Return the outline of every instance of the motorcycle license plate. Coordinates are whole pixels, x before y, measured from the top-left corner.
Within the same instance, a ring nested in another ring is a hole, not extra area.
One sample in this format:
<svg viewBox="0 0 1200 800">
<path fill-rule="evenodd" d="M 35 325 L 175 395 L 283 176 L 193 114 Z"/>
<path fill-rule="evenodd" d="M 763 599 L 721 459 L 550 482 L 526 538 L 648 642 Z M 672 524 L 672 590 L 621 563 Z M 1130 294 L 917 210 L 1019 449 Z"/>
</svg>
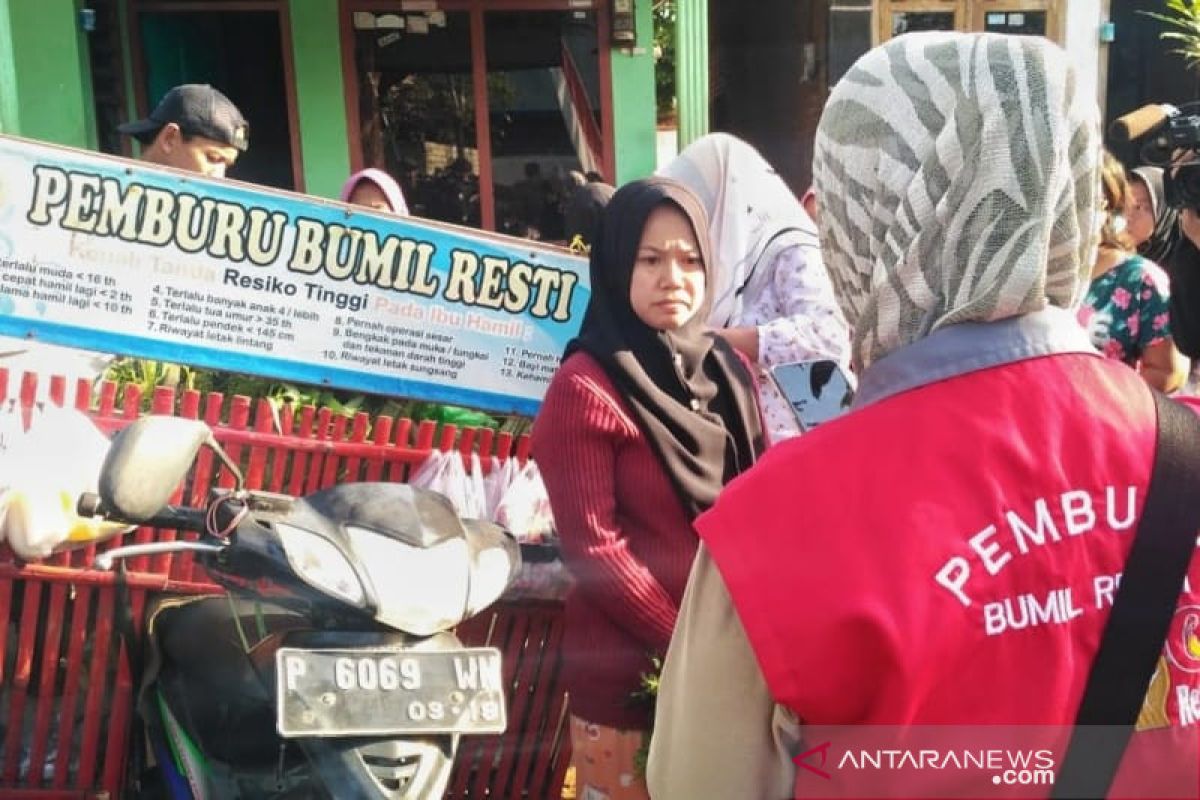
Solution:
<svg viewBox="0 0 1200 800">
<path fill-rule="evenodd" d="M 506 725 L 506 709 L 501 673 L 501 654 L 496 648 L 467 648 L 438 651 L 280 648 L 276 654 L 277 700 L 277 727 L 281 736 L 388 736 L 406 734 L 487 734 L 504 732 Z"/>
</svg>

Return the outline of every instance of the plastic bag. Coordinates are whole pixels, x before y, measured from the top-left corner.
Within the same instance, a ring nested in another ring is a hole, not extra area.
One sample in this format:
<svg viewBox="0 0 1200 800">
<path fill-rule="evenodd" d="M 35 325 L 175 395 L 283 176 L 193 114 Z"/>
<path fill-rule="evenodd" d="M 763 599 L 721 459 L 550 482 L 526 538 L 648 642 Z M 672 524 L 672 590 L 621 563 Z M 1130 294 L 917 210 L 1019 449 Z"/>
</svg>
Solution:
<svg viewBox="0 0 1200 800">
<path fill-rule="evenodd" d="M 26 435 L 22 410 L 14 403 L 10 401 L 0 413 L 0 492 L 6 490 L 10 484 L 14 475 L 19 474 L 19 470 L 14 467 L 13 463 L 14 459 L 9 457 L 7 453 L 20 446 Z"/>
<path fill-rule="evenodd" d="M 28 430 L 20 433 L 10 426 L 3 426 L 7 447 L 0 457 L 0 485 L 5 486 L 0 501 L 0 540 L 5 540 L 17 555 L 25 559 L 43 558 L 58 550 L 89 543 L 129 530 L 132 526 L 78 517 L 74 510 L 80 493 L 97 491 L 98 477 L 110 443 L 89 418 L 79 410 L 50 406 L 34 414 Z"/>
<path fill-rule="evenodd" d="M 495 521 L 496 512 L 504 495 L 510 487 L 518 472 L 516 459 L 511 458 L 505 459 L 502 463 L 496 456 L 491 456 L 491 470 L 484 479 L 484 486 L 486 502 L 486 511 L 487 519 Z"/>
<path fill-rule="evenodd" d="M 529 460 L 512 481 L 497 507 L 493 520 L 510 531 L 520 541 L 538 542 L 553 538 L 555 529 L 547 493 L 536 464 Z"/>
<path fill-rule="evenodd" d="M 454 480 L 453 471 L 453 460 L 449 458 L 447 453 L 435 449 L 430 452 L 426 459 L 414 474 L 410 476 L 409 483 L 413 486 L 439 492 L 447 497 L 458 514 L 464 502 L 462 494 L 463 482 Z"/>
<path fill-rule="evenodd" d="M 461 454 L 457 451 L 447 452 L 433 450 L 418 470 L 411 476 L 409 483 L 414 486 L 438 492 L 448 497 L 459 517 L 480 519 L 485 517 L 486 499 L 481 466 L 473 462 L 470 475 L 464 467 Z"/>
<path fill-rule="evenodd" d="M 463 516 L 472 519 L 488 519 L 487 508 L 487 494 L 481 460 L 477 453 L 472 452 L 470 458 L 471 467 L 466 479 L 467 484 Z"/>
</svg>

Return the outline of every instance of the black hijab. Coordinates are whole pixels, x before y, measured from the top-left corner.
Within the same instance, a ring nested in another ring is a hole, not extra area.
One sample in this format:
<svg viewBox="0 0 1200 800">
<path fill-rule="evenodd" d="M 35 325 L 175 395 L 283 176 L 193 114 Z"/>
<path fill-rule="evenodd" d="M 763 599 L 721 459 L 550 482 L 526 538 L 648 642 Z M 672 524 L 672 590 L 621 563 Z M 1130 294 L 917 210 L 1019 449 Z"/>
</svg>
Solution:
<svg viewBox="0 0 1200 800">
<path fill-rule="evenodd" d="M 1138 252 L 1165 268 L 1171 280 L 1170 314 L 1172 341 L 1182 353 L 1192 359 L 1200 358 L 1200 251 L 1182 232 L 1179 222 L 1179 211 L 1166 205 L 1164 186 L 1164 173 L 1161 168 L 1145 166 L 1132 169 L 1132 179 L 1142 180 L 1150 196 L 1154 218 L 1154 227 L 1150 238 L 1138 248 Z"/>
<path fill-rule="evenodd" d="M 595 358 L 631 407 L 641 429 L 664 466 L 691 519 L 712 505 L 724 484 L 752 464 L 765 446 L 752 377 L 729 345 L 708 332 L 705 324 L 711 300 L 707 293 L 701 308 L 682 328 L 668 332 L 655 330 L 639 320 L 630 303 L 630 286 L 636 256 L 647 218 L 658 205 L 672 203 L 690 220 L 710 284 L 712 265 L 706 216 L 698 199 L 683 185 L 668 178 L 656 177 L 627 184 L 614 194 L 603 213 L 590 254 L 591 297 L 579 335 L 567 345 L 566 356 L 580 349 Z"/>
<path fill-rule="evenodd" d="M 1167 205 L 1165 197 L 1163 170 L 1157 167 L 1144 166 L 1133 169 L 1131 177 L 1136 180 L 1140 180 L 1146 188 L 1151 202 L 1154 226 L 1151 236 L 1138 249 L 1143 256 L 1164 266 L 1178 246 L 1181 235 L 1178 225 L 1178 211 Z"/>
</svg>

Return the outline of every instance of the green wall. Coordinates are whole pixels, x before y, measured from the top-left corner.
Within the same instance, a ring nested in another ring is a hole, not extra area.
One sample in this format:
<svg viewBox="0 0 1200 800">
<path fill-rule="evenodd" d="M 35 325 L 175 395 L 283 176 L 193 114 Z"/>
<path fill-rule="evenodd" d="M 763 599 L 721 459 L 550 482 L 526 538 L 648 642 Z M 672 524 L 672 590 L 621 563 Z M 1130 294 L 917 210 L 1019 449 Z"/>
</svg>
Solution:
<svg viewBox="0 0 1200 800">
<path fill-rule="evenodd" d="M 75 0 L 0 0 L 0 126 L 5 132 L 77 147 L 94 148 L 96 144 L 94 113 L 85 35 L 79 27 Z"/>
<path fill-rule="evenodd" d="M 708 36 L 708 3 L 683 1 L 678 4 L 676 28 L 676 89 L 678 108 L 678 146 L 681 150 L 693 141 L 709 132 L 709 81 Z"/>
<path fill-rule="evenodd" d="M 0 0 L 0 133 L 19 134 L 19 110 L 17 100 L 16 67 L 12 46 L 13 30 L 10 18 L 8 0 Z"/>
<path fill-rule="evenodd" d="M 348 136 L 339 31 L 338 0 L 291 0 L 290 9 L 295 77 L 305 189 L 308 194 L 335 198 L 350 171 Z"/>
<path fill-rule="evenodd" d="M 636 48 L 612 50 L 613 113 L 614 117 L 617 185 L 651 174 L 656 167 L 656 108 L 653 45 L 653 22 L 651 12 L 651 0 L 636 0 L 638 38 Z"/>
</svg>

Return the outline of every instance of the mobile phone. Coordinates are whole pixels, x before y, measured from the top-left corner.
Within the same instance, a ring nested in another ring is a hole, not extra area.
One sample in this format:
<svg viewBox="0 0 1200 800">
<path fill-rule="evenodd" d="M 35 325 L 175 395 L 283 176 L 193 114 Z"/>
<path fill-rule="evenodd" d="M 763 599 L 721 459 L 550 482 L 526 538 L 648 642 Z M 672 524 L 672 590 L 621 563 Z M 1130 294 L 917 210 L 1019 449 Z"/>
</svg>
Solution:
<svg viewBox="0 0 1200 800">
<path fill-rule="evenodd" d="M 801 430 L 808 431 L 848 410 L 853 399 L 856 382 L 853 376 L 834 360 L 814 360 L 780 364 L 770 368 L 770 374 L 778 389 L 789 404 Z"/>
</svg>

